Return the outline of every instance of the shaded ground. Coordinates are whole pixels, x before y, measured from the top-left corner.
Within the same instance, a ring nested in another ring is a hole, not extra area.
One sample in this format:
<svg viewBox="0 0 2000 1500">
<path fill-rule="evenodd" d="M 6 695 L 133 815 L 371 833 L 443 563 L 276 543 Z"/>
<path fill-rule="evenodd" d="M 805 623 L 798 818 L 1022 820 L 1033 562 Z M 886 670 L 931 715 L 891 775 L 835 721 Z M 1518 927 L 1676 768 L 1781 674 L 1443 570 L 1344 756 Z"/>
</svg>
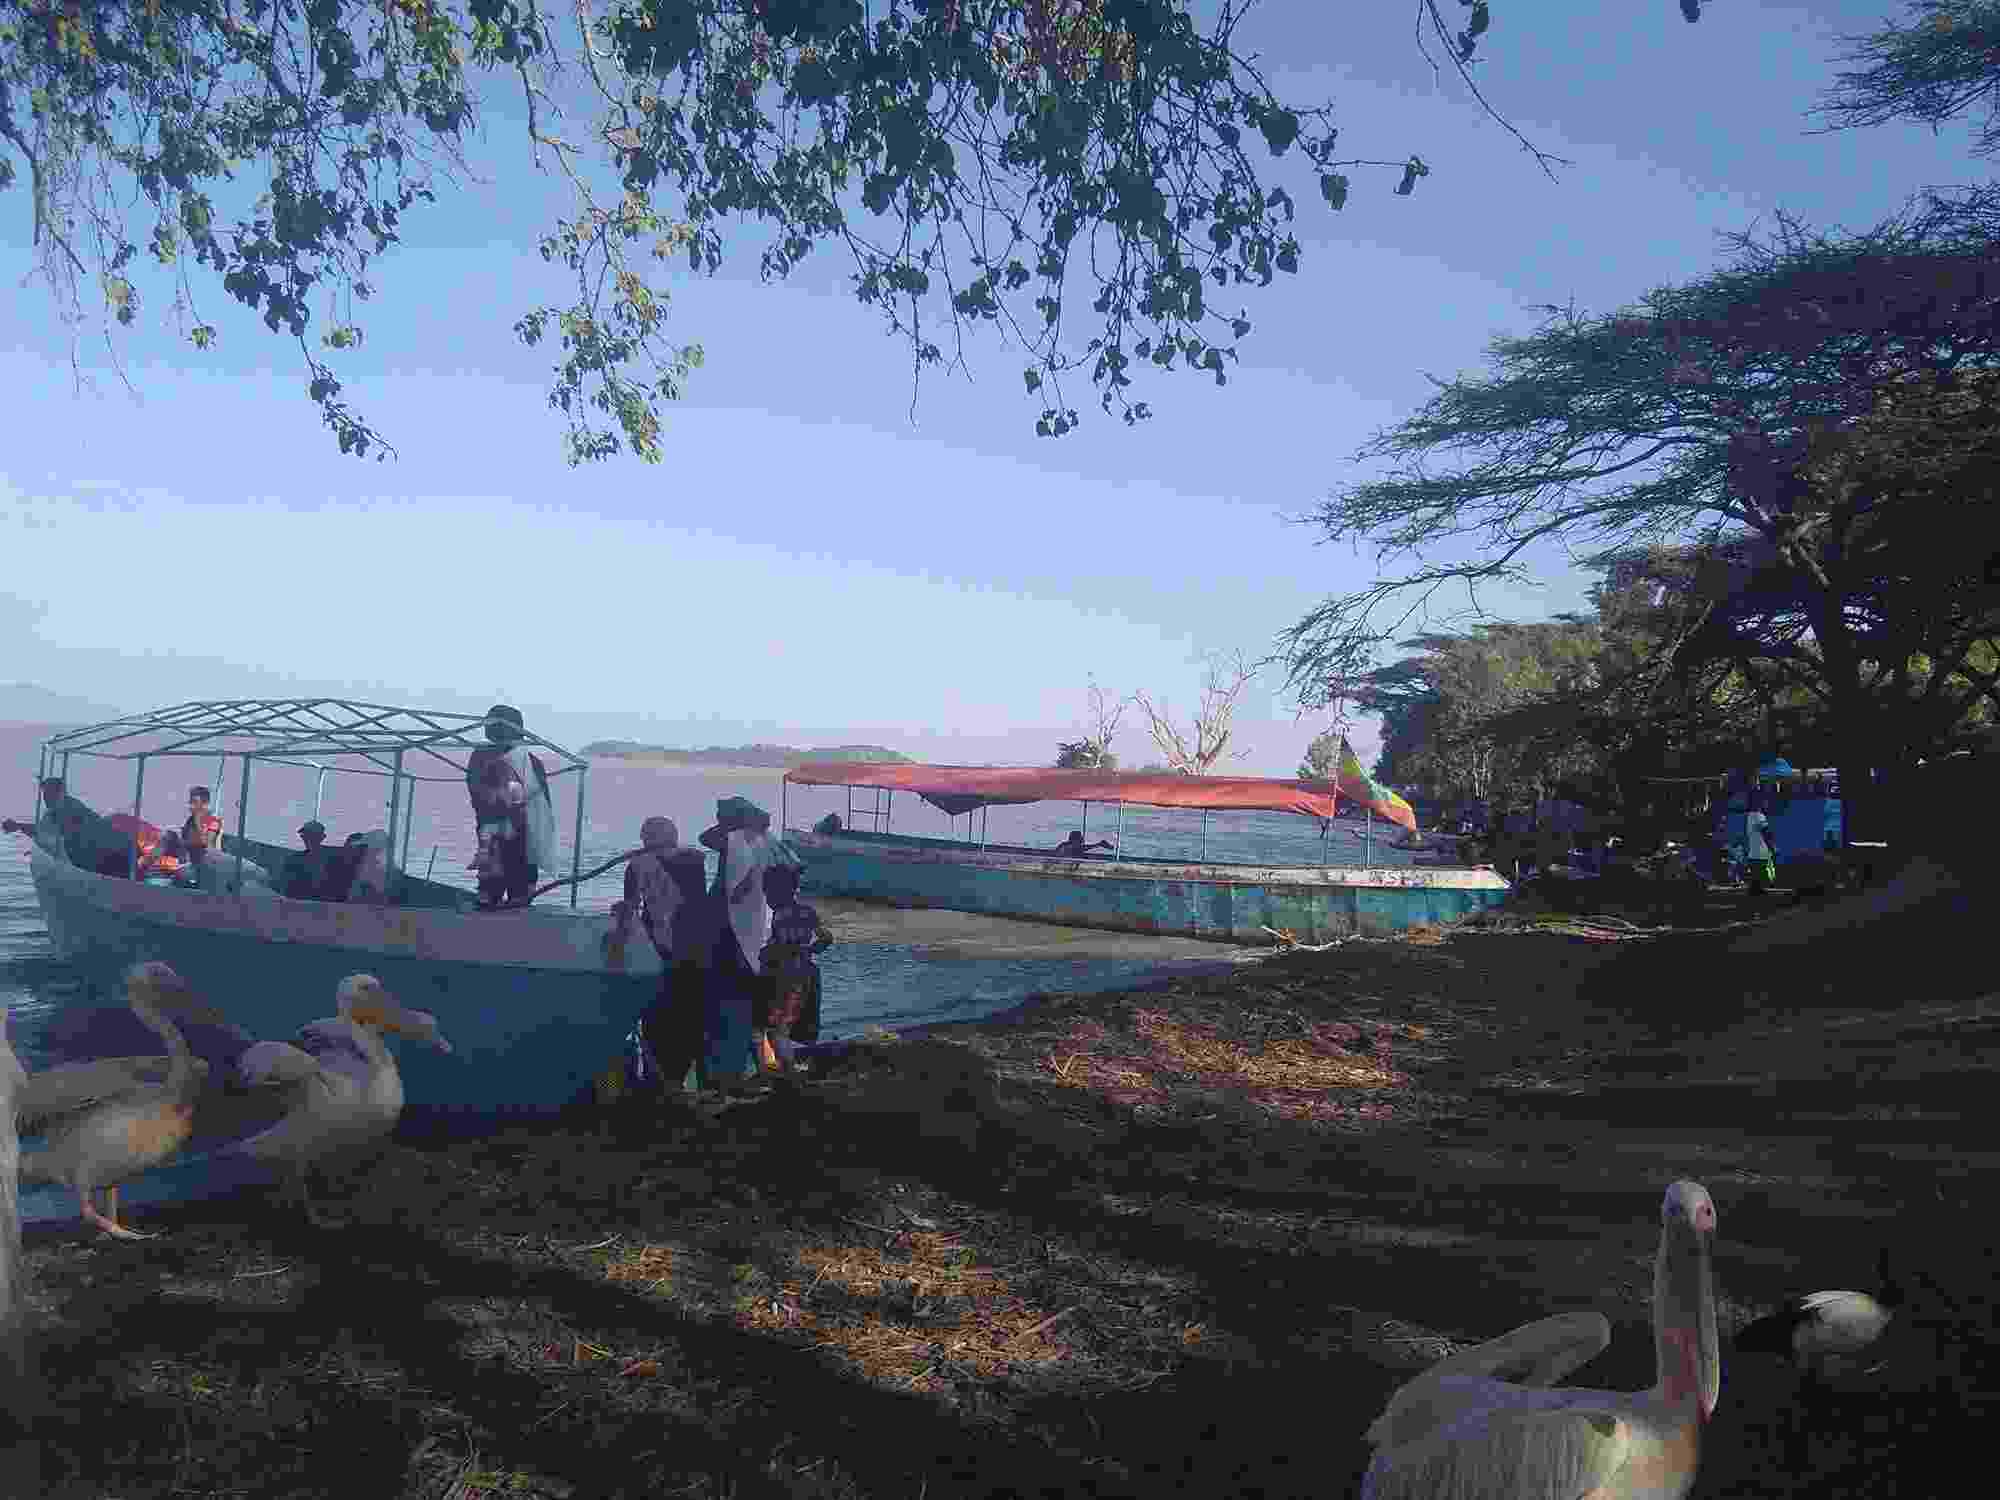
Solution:
<svg viewBox="0 0 2000 1500">
<path fill-rule="evenodd" d="M 1643 936 L 1603 915 L 1554 932 L 1515 925 L 1304 952 L 1139 995 L 1049 998 L 1015 1024 L 963 1027 L 863 1049 L 852 1068 L 715 1112 L 628 1106 L 548 1131 L 385 1153 L 331 1200 L 352 1222 L 326 1234 L 274 1217 L 254 1195 L 149 1214 L 144 1245 L 85 1243 L 74 1230 L 29 1236 L 50 1409 L 38 1419 L 47 1494 L 450 1497 L 541 1496 L 1348 1495 L 1366 1459 L 1358 1436 L 1397 1383 L 1450 1348 L 1559 1309 L 1597 1306 L 1614 1322 L 1614 1346 L 1576 1381 L 1639 1388 L 1653 1378 L 1645 1309 L 1661 1187 L 1681 1175 L 1704 1181 L 1721 1209 L 1717 1272 L 1725 1333 L 1795 1289 L 1862 1284 L 1883 1236 L 1949 1288 L 1961 1322 L 1993 1326 L 1991 1205 L 2000 1003 L 1972 1005 L 1980 977 L 1892 947 L 1817 970 L 1809 950 L 1786 958 L 1777 992 L 1746 990 L 1731 928 Z M 1896 1391 L 1789 1449 L 1790 1382 L 1782 1371 L 1730 1363 L 1697 1495 L 1921 1495 L 1993 1404 L 1994 1373 L 1968 1335 L 1937 1329 L 1885 1377 Z M 1714 929 L 1734 906 L 1682 914 Z"/>
</svg>

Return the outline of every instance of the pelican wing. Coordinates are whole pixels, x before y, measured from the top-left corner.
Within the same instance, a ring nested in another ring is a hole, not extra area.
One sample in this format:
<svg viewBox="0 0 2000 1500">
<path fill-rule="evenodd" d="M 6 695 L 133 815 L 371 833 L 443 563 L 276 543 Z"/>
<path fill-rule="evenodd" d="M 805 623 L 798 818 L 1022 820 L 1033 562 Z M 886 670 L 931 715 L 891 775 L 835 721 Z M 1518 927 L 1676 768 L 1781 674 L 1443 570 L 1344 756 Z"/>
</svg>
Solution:
<svg viewBox="0 0 2000 1500">
<path fill-rule="evenodd" d="M 1605 1491 L 1625 1468 L 1633 1450 L 1632 1428 L 1617 1411 L 1606 1406 L 1581 1405 L 1542 1409 L 1503 1406 L 1464 1411 L 1456 1422 L 1421 1441 L 1379 1452 L 1363 1483 L 1363 1500 L 1577 1500 Z M 1524 1395 L 1559 1395 L 1517 1389 Z M 1604 1393 L 1577 1393 L 1602 1399 Z"/>
<path fill-rule="evenodd" d="M 172 1060 L 167 1056 L 106 1059 L 67 1064 L 28 1076 L 16 1096 L 16 1113 L 24 1123 L 53 1121 L 137 1092 L 160 1088 L 166 1085 Z M 198 1078 L 207 1076 L 208 1064 L 200 1059 L 192 1060 Z"/>
<path fill-rule="evenodd" d="M 310 1022 L 298 1033 L 298 1046 L 311 1056 L 318 1068 L 343 1075 L 364 1087 L 371 1080 L 376 1061 L 363 1046 L 352 1023 L 337 1018 Z"/>
<path fill-rule="evenodd" d="M 1548 1317 L 1447 1357 L 1400 1388 L 1365 1435 L 1375 1446 L 1400 1446 L 1425 1436 L 1449 1418 L 1453 1377 L 1467 1377 L 1491 1383 L 1506 1382 L 1522 1388 L 1550 1387 L 1603 1351 L 1610 1343 L 1610 1325 L 1602 1313 L 1582 1311 Z"/>
<path fill-rule="evenodd" d="M 301 1084 L 318 1076 L 320 1063 L 311 1053 L 285 1042 L 261 1041 L 245 1049 L 238 1063 L 239 1075 L 244 1083 L 252 1087 L 270 1088 Z"/>
</svg>

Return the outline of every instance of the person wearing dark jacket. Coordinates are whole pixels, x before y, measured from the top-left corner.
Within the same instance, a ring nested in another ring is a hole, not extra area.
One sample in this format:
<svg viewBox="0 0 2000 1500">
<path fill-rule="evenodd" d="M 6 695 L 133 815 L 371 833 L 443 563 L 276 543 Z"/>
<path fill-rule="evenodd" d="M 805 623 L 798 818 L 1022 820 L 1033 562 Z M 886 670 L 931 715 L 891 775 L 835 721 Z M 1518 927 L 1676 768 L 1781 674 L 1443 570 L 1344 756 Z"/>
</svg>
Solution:
<svg viewBox="0 0 2000 1500">
<path fill-rule="evenodd" d="M 290 856 L 285 869 L 283 894 L 292 899 L 327 900 L 338 860 L 336 851 L 326 846 L 326 831 L 323 824 L 314 818 L 300 827 L 299 834 L 303 848 Z"/>
<path fill-rule="evenodd" d="M 684 1087 L 690 1071 L 705 1049 L 704 988 L 715 940 L 714 914 L 706 912 L 705 864 L 699 850 L 679 846 L 677 828 L 671 819 L 657 816 L 646 819 L 640 831 L 644 852 L 627 862 L 624 898 L 613 907 L 613 927 L 607 946 L 621 954 L 635 921 L 646 933 L 663 963 L 657 998 L 640 1019 L 640 1034 L 647 1046 L 661 1086 L 673 1091 Z"/>
<path fill-rule="evenodd" d="M 40 784 L 43 809 L 41 817 L 32 824 L 6 820 L 0 826 L 7 832 L 30 834 L 47 853 L 67 859 L 78 868 L 103 875 L 123 877 L 131 874 L 137 853 L 132 840 L 120 832 L 107 819 L 69 793 L 61 777 L 47 777 Z"/>
</svg>

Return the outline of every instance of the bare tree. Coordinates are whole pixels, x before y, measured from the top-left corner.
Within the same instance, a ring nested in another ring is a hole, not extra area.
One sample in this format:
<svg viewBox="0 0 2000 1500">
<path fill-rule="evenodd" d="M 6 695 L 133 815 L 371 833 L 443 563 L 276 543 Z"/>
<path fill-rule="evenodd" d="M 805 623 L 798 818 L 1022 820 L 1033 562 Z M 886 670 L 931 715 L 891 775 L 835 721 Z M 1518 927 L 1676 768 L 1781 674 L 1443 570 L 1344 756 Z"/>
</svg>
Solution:
<svg viewBox="0 0 2000 1500">
<path fill-rule="evenodd" d="M 1185 775 L 1207 775 L 1223 757 L 1231 735 L 1231 723 L 1239 695 L 1256 671 L 1240 651 L 1227 656 L 1211 656 L 1205 672 L 1201 699 L 1192 724 L 1193 747 L 1172 720 L 1169 705 L 1163 700 L 1157 708 L 1143 690 L 1132 697 L 1147 718 L 1150 735 L 1169 767 Z M 1239 748 L 1228 757 L 1236 760 L 1249 752 Z"/>
<path fill-rule="evenodd" d="M 1087 732 L 1083 738 L 1075 742 L 1063 742 L 1058 746 L 1057 769 L 1117 770 L 1117 757 L 1110 747 L 1130 700 L 1122 698 L 1112 699 L 1092 677 L 1090 681 Z"/>
<path fill-rule="evenodd" d="M 1092 678 L 1088 689 L 1089 707 L 1088 712 L 1089 742 L 1096 747 L 1100 763 L 1116 762 L 1110 746 L 1117 731 L 1125 711 L 1130 705 L 1130 698 L 1113 698 Z M 1105 764 L 1104 769 L 1113 769 L 1112 764 Z"/>
</svg>

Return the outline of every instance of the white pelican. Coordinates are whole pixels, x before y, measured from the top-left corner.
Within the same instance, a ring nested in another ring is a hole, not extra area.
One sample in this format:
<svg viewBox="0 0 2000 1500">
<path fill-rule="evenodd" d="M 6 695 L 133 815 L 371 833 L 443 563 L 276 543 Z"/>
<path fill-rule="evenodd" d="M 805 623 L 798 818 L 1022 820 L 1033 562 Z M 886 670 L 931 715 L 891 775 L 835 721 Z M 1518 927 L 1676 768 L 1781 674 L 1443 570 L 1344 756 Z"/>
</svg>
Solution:
<svg viewBox="0 0 2000 1500">
<path fill-rule="evenodd" d="M 1868 1371 L 1880 1358 L 1883 1338 L 1906 1299 L 1902 1287 L 1891 1278 L 1887 1247 L 1878 1254 L 1879 1289 L 1874 1295 L 1850 1290 L 1817 1291 L 1791 1299 L 1782 1309 L 1750 1324 L 1738 1334 L 1734 1346 L 1738 1353 L 1768 1353 L 1791 1359 L 1801 1375 L 1819 1382 Z"/>
<path fill-rule="evenodd" d="M 221 1016 L 196 1002 L 186 981 L 167 963 L 146 961 L 127 971 L 125 988 L 132 1011 L 166 1043 L 165 1057 L 125 1057 L 67 1064 L 28 1076 L 14 1103 L 19 1119 L 40 1124 L 49 1144 L 18 1159 L 20 1178 L 65 1184 L 78 1194 L 83 1218 L 108 1236 L 130 1240 L 153 1238 L 118 1223 L 118 1184 L 163 1163 L 184 1147 L 193 1133 L 196 1101 L 204 1086 L 209 1066 L 193 1054 L 172 1016 L 221 1024 Z M 94 1194 L 105 1189 L 109 1214 L 99 1212 Z"/>
<path fill-rule="evenodd" d="M 25 1344 L 27 1313 L 23 1283 L 22 1242 L 17 1175 L 20 1155 L 16 1113 L 28 1079 L 6 1035 L 7 1010 L 0 1006 L 0 1355 L 5 1373 L 19 1379 L 26 1373 Z"/>
<path fill-rule="evenodd" d="M 1363 1483 L 1363 1500 L 1681 1500 L 1694 1484 L 1702 1430 L 1719 1400 L 1720 1361 L 1710 1263 L 1717 1213 L 1707 1190 L 1686 1180 L 1666 1190 L 1653 1296 L 1658 1378 L 1651 1389 L 1634 1393 L 1554 1387 L 1554 1383 L 1609 1345 L 1610 1325 L 1600 1313 L 1582 1312 L 1553 1316 L 1446 1359 L 1400 1389 L 1366 1435 L 1377 1451 Z"/>
<path fill-rule="evenodd" d="M 287 1167 L 298 1207 L 309 1223 L 320 1226 L 305 1187 L 308 1166 L 331 1154 L 363 1146 L 385 1137 L 395 1128 L 405 1099 L 399 1070 L 380 1033 L 392 1032 L 429 1042 L 448 1054 L 451 1049 L 432 1014 L 402 1007 L 374 976 L 359 974 L 346 977 L 337 988 L 339 1017 L 315 1021 L 302 1028 L 295 1044 L 266 1041 L 247 1047 L 237 1065 L 240 1082 L 254 1089 L 271 1091 L 285 1111 L 278 1123 L 228 1148 L 227 1152 Z"/>
</svg>

